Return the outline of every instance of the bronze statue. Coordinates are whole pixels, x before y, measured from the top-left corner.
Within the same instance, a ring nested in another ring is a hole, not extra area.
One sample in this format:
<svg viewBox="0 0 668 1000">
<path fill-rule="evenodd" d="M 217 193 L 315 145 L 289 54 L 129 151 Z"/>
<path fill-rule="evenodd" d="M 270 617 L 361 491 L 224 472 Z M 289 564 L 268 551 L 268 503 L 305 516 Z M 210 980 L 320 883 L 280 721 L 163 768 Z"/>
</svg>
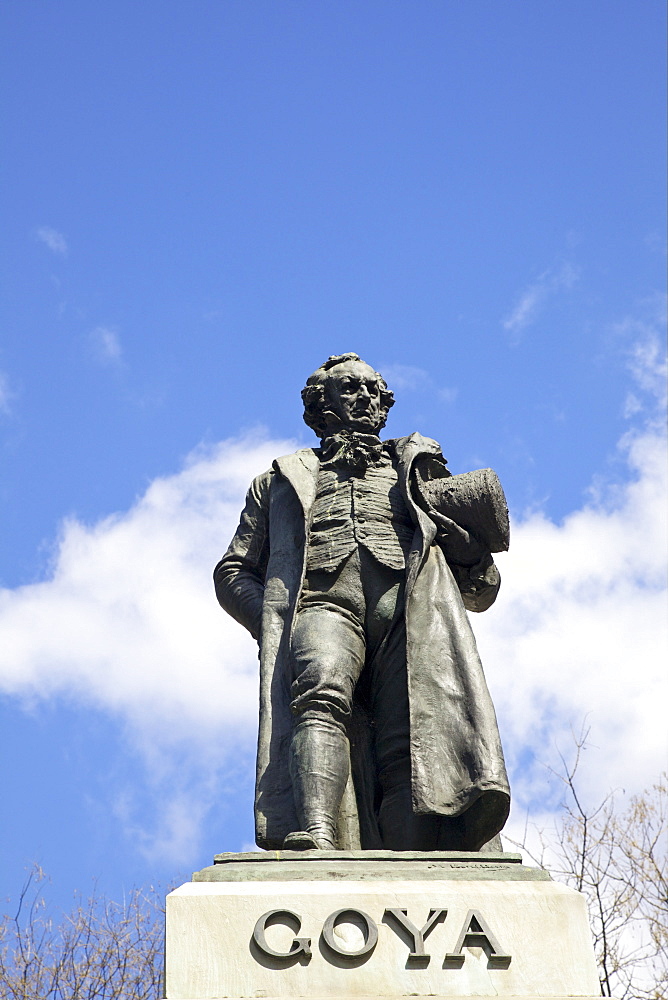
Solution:
<svg viewBox="0 0 668 1000">
<path fill-rule="evenodd" d="M 508 547 L 506 500 L 491 469 L 452 477 L 437 442 L 417 434 L 381 442 L 379 435 L 394 399 L 381 375 L 351 353 L 332 357 L 309 377 L 303 392 L 304 419 L 320 438 L 320 447 L 282 457 L 252 482 L 237 532 L 214 573 L 217 598 L 224 609 L 249 630 L 260 645 L 260 721 L 255 812 L 257 846 L 268 849 L 479 850 L 499 845 L 496 839 L 508 816 L 510 794 L 495 715 L 465 608 L 482 612 L 495 600 L 500 580 L 490 552 Z"/>
</svg>

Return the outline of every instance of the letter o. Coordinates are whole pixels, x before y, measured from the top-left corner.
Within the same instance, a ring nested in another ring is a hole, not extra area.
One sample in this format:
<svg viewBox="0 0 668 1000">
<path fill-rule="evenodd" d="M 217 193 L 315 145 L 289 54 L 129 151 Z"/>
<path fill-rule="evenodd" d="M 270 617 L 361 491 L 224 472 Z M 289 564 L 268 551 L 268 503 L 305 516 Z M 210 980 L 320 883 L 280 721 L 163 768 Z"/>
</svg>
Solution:
<svg viewBox="0 0 668 1000">
<path fill-rule="evenodd" d="M 311 955 L 310 938 L 295 938 L 288 952 L 279 952 L 270 947 L 266 941 L 265 932 L 267 923 L 273 918 L 274 922 L 281 922 L 290 926 L 293 922 L 296 926 L 294 931 L 298 933 L 301 927 L 301 918 L 291 911 L 276 909 L 264 913 L 258 920 L 255 925 L 252 936 L 254 943 L 264 954 L 277 959 L 292 959 L 303 953 L 309 959 Z M 279 921 L 279 917 L 284 918 Z"/>
<path fill-rule="evenodd" d="M 374 920 L 362 911 L 350 908 L 345 908 L 334 912 L 327 917 L 323 926 L 322 935 L 323 939 L 329 948 L 338 955 L 348 958 L 359 958 L 370 954 L 376 946 L 378 939 L 378 929 Z M 335 926 L 347 915 L 353 915 L 361 919 L 365 923 L 364 944 L 358 951 L 352 952 L 340 948 L 336 942 L 334 935 Z"/>
</svg>

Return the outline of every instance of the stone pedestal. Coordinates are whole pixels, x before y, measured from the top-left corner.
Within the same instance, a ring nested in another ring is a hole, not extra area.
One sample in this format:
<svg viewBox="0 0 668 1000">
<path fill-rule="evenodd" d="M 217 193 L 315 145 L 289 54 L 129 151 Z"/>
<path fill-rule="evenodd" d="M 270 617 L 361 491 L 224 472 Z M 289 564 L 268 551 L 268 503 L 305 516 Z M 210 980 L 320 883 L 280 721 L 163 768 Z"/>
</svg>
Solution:
<svg viewBox="0 0 668 1000">
<path fill-rule="evenodd" d="M 224 854 L 167 897 L 166 928 L 166 997 L 170 1000 L 206 1000 L 266 998 L 273 1000 L 343 1000 L 347 998 L 537 998 L 555 1000 L 601 996 L 583 896 L 551 880 L 547 872 L 522 866 L 519 854 L 494 854 L 312 851 Z"/>
</svg>

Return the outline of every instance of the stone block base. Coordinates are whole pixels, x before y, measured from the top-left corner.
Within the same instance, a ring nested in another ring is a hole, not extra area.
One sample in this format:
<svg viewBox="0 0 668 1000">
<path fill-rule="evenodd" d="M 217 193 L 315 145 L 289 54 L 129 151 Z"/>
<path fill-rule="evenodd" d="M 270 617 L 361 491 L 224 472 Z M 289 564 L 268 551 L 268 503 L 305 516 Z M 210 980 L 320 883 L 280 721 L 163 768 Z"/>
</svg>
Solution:
<svg viewBox="0 0 668 1000">
<path fill-rule="evenodd" d="M 397 852 L 295 853 L 269 852 L 255 854 L 218 856 L 216 863 L 167 896 L 166 922 L 166 997 L 170 1000 L 219 1000 L 223 998 L 277 1000 L 343 1000 L 347 998 L 485 998 L 560 1000 L 601 996 L 583 897 L 536 869 L 523 868 L 519 855 L 410 854 Z"/>
</svg>

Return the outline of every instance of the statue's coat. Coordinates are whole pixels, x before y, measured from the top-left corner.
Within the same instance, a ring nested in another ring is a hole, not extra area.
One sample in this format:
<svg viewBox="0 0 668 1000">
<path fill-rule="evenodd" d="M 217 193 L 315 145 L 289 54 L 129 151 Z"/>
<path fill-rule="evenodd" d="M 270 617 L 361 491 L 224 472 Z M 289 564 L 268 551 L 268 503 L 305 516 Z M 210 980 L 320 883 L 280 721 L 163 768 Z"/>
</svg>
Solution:
<svg viewBox="0 0 668 1000">
<path fill-rule="evenodd" d="M 415 811 L 459 818 L 462 850 L 477 850 L 498 833 L 507 818 L 510 794 L 495 714 L 462 597 L 436 537 L 436 525 L 414 500 L 410 486 L 416 465 L 429 464 L 430 456 L 441 456 L 437 442 L 416 434 L 390 442 L 395 451 L 400 485 L 416 530 L 407 561 L 405 602 L 413 806 Z M 272 469 L 253 480 L 236 535 L 215 571 L 216 591 L 221 605 L 260 641 L 260 712 L 255 813 L 257 845 L 267 849 L 279 849 L 286 834 L 299 829 L 288 768 L 292 723 L 290 708 L 290 640 L 296 608 L 304 579 L 310 514 L 315 497 L 319 460 L 311 448 L 275 460 Z M 342 804 L 338 835 L 341 849 L 382 847 L 374 817 L 373 799 L 376 792 L 369 755 L 368 728 L 355 713 L 351 733 L 352 778 Z"/>
</svg>

